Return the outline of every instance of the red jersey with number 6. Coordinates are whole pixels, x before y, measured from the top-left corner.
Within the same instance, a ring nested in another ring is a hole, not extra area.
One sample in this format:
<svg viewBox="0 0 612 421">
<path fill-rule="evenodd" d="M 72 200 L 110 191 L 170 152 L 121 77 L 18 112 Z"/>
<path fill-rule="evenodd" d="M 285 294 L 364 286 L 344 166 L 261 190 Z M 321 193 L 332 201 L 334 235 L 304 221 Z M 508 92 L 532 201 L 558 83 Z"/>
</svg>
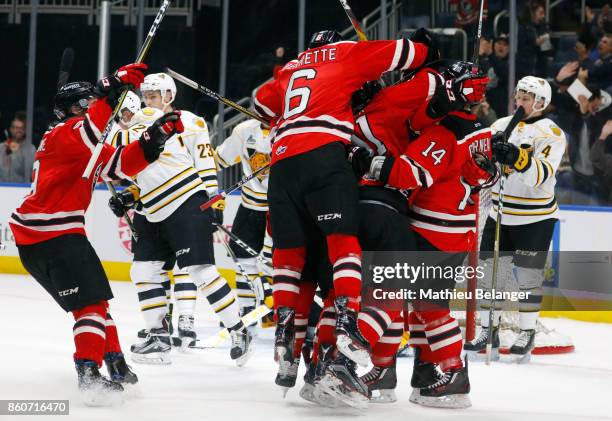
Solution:
<svg viewBox="0 0 612 421">
<path fill-rule="evenodd" d="M 116 149 L 106 143 L 89 179 L 83 179 L 81 176 L 108 120 L 112 111 L 106 100 L 100 99 L 93 103 L 84 117 L 74 117 L 58 124 L 45 134 L 36 153 L 33 174 L 32 190 L 10 217 L 9 222 L 18 245 L 26 245 L 42 242 L 61 235 L 74 233 L 85 235 L 85 212 L 90 204 L 93 190 L 100 176 L 109 179 L 128 178 L 138 173 L 149 164 L 144 157 L 143 151 L 138 142 Z"/>
<path fill-rule="evenodd" d="M 255 108 L 264 118 L 277 119 L 273 134 L 272 164 L 281 159 L 297 155 L 312 150 L 329 143 L 338 141 L 348 143 L 354 130 L 353 117 L 350 103 L 353 92 L 360 88 L 364 82 L 379 78 L 383 72 L 399 69 L 403 70 L 421 66 L 427 55 L 427 46 L 404 39 L 391 41 L 369 41 L 359 42 L 343 41 L 307 50 L 300 54 L 297 59 L 289 62 L 281 70 L 276 79 L 263 86 L 256 94 Z"/>
<path fill-rule="evenodd" d="M 470 160 L 475 152 L 479 152 L 491 158 L 491 129 L 480 124 L 475 115 L 462 111 L 452 112 L 438 124 L 433 125 L 423 130 L 420 136 L 409 144 L 403 154 L 395 160 L 389 174 L 387 184 L 400 189 L 417 189 L 410 197 L 410 215 L 413 229 L 442 251 L 469 251 L 475 238 L 476 224 L 476 210 L 470 186 L 462 176 L 465 163 Z"/>
</svg>

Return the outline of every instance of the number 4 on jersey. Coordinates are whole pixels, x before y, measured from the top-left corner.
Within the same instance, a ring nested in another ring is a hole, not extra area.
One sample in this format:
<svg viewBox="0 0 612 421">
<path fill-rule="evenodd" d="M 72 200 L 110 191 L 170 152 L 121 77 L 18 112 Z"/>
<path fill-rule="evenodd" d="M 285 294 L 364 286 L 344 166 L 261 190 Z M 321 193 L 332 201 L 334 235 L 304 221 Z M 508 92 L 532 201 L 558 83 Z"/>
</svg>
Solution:
<svg viewBox="0 0 612 421">
<path fill-rule="evenodd" d="M 431 155 L 434 161 L 434 165 L 438 165 L 441 163 L 442 159 L 446 153 L 446 149 L 442 149 L 432 150 L 435 146 L 437 142 L 431 141 L 429 147 L 422 152 L 422 154 L 425 158 Z"/>
</svg>

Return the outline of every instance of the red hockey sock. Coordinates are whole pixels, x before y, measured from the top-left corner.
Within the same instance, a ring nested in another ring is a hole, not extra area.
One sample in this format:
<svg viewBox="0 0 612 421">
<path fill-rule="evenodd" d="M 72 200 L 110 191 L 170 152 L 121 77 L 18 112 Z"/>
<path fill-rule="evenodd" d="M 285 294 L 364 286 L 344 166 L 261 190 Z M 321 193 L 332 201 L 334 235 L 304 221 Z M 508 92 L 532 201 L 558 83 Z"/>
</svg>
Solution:
<svg viewBox="0 0 612 421">
<path fill-rule="evenodd" d="M 273 290 L 274 306 L 275 310 L 281 307 L 289 307 L 295 309 L 297 304 L 299 291 L 299 284 L 303 267 L 305 261 L 306 251 L 303 246 L 298 248 L 284 249 L 275 249 L 273 253 L 273 265 L 274 269 L 273 282 Z"/>
<path fill-rule="evenodd" d="M 335 334 L 334 335 L 336 324 L 336 314 L 334 304 L 334 294 L 330 291 L 327 298 L 324 301 L 320 319 L 317 328 L 317 337 L 320 345 L 335 345 L 336 341 Z"/>
<path fill-rule="evenodd" d="M 400 345 L 404 329 L 403 316 L 397 316 L 394 320 L 388 327 L 378 342 L 373 348 L 372 353 L 372 361 L 375 366 L 384 367 L 388 367 L 393 365 L 395 360 L 398 349 Z"/>
<path fill-rule="evenodd" d="M 115 323 L 109 312 L 107 311 L 105 323 L 106 333 L 106 337 L 105 348 L 104 353 L 122 353 L 121 347 L 119 342 L 118 333 Z"/>
<path fill-rule="evenodd" d="M 456 320 L 450 314 L 450 310 L 446 310 L 419 312 L 415 312 L 415 316 L 423 324 L 425 336 L 428 344 L 428 351 L 421 355 L 421 360 L 439 364 L 441 369 L 445 371 L 455 368 L 459 368 L 463 366 L 460 355 L 462 348 L 462 338 L 460 329 Z"/>
<path fill-rule="evenodd" d="M 330 261 L 333 265 L 333 283 L 336 296 L 345 296 L 349 297 L 348 307 L 355 311 L 359 311 L 359 307 L 361 292 L 361 248 L 356 236 L 352 235 L 338 234 L 327 235 L 328 254 Z"/>
<path fill-rule="evenodd" d="M 295 311 L 295 332 L 294 355 L 294 359 L 300 356 L 303 344 L 307 333 L 308 321 L 310 311 L 314 297 L 316 287 L 314 282 L 306 281 L 301 281 L 299 289 L 299 297 L 296 304 Z"/>
<path fill-rule="evenodd" d="M 76 350 L 74 354 L 74 360 L 82 359 L 94 361 L 101 366 L 105 349 L 106 337 L 106 330 L 105 326 L 106 316 L 106 302 L 104 301 L 76 310 L 72 311 L 75 321 L 73 329 L 73 333 Z"/>
<path fill-rule="evenodd" d="M 394 319 L 398 314 L 394 312 L 391 314 L 376 307 L 370 306 L 362 308 L 358 316 L 358 327 L 360 332 L 366 339 L 372 348 L 373 349 L 379 341 Z"/>
</svg>

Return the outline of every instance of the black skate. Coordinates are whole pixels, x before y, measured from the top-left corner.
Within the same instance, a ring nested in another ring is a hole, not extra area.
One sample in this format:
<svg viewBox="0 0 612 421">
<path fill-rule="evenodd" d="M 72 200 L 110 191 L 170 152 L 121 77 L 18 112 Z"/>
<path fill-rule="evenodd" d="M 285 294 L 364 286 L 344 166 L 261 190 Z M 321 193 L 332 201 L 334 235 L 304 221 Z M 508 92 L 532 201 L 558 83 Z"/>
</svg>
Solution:
<svg viewBox="0 0 612 421">
<path fill-rule="evenodd" d="M 294 319 L 295 315 L 294 310 L 288 307 L 281 307 L 277 309 L 278 322 L 275 329 L 275 335 L 274 356 L 275 360 L 279 365 L 279 371 L 281 371 L 280 366 L 284 365 L 287 367 L 281 370 L 288 370 L 288 368 L 293 362 L 293 355 L 295 339 L 295 330 Z"/>
<path fill-rule="evenodd" d="M 375 366 L 367 373 L 360 378 L 362 382 L 366 385 L 370 393 L 370 402 L 383 403 L 397 402 L 397 398 L 395 393 L 395 389 L 397 385 L 397 381 L 395 361 L 391 367 L 383 367 Z"/>
<path fill-rule="evenodd" d="M 89 406 L 108 406 L 122 402 L 122 393 L 124 389 L 120 383 L 110 380 L 102 376 L 99 372 L 98 367 L 96 362 L 88 360 L 76 360 L 75 365 L 78 377 L 78 387 L 83 399 L 84 403 Z"/>
<path fill-rule="evenodd" d="M 430 362 L 425 362 L 420 360 L 420 349 L 415 347 L 415 353 L 413 369 L 411 380 L 411 385 L 414 389 L 418 389 L 428 387 L 439 381 L 443 376 L 443 372 L 440 370 L 438 365 Z"/>
<path fill-rule="evenodd" d="M 457 409 L 471 407 L 471 402 L 469 398 L 470 387 L 467 364 L 467 359 L 464 367 L 450 370 L 444 373 L 439 381 L 428 387 L 416 389 L 410 397 L 410 401 L 417 404 L 430 407 L 449 408 Z"/>
<path fill-rule="evenodd" d="M 471 341 L 465 343 L 463 348 L 469 355 L 475 359 L 482 359 L 486 351 L 486 347 L 488 339 L 489 329 L 488 327 L 481 327 L 480 334 Z M 499 326 L 494 326 L 492 333 L 492 341 L 491 360 L 495 361 L 499 360 L 499 349 L 500 345 L 499 332 Z"/>
<path fill-rule="evenodd" d="M 168 331 L 163 328 L 155 328 L 150 331 L 149 335 L 145 341 L 141 343 L 132 345 L 131 348 L 132 355 L 130 356 L 133 362 L 147 364 L 157 364 L 161 365 L 170 364 L 171 339 Z"/>
<path fill-rule="evenodd" d="M 196 343 L 197 337 L 196 333 L 194 329 L 194 316 L 180 315 L 178 322 L 178 336 L 180 340 L 180 346 L 182 350 L 184 350 L 189 347 L 193 347 Z"/>
<path fill-rule="evenodd" d="M 356 373 L 356 363 L 344 355 L 339 352 L 335 359 L 327 366 L 325 374 L 317 384 L 324 392 L 349 406 L 359 409 L 366 409 L 369 398 L 369 392 L 367 386 L 359 377 Z"/>
<path fill-rule="evenodd" d="M 237 330 L 235 329 L 230 330 L 231 342 L 230 356 L 232 360 L 235 360 L 238 367 L 244 366 L 252 354 L 253 351 L 252 338 L 251 334 L 244 325 L 242 328 Z"/>
<path fill-rule="evenodd" d="M 353 361 L 362 366 L 366 367 L 371 364 L 369 345 L 366 340 L 361 334 L 357 325 L 357 315 L 355 311 L 348 308 L 348 297 L 344 296 L 340 296 L 335 299 L 334 304 L 336 312 L 336 344 L 339 351 Z"/>
<path fill-rule="evenodd" d="M 109 352 L 104 355 L 104 362 L 107 368 L 110 379 L 115 382 L 126 384 L 135 384 L 139 381 L 137 376 L 126 363 L 123 353 Z"/>
<path fill-rule="evenodd" d="M 304 376 L 304 384 L 299 393 L 300 397 L 310 402 L 319 404 L 326 407 L 338 407 L 341 402 L 324 392 L 318 385 L 321 379 L 325 374 L 326 369 L 331 360 L 334 349 L 334 347 L 330 345 L 323 345 L 320 347 L 319 360 L 316 365 L 312 361 L 309 363 L 307 371 Z"/>
<path fill-rule="evenodd" d="M 172 315 L 169 311 L 169 313 L 166 313 L 162 322 L 164 327 L 165 326 L 166 326 L 171 336 L 173 334 L 173 330 Z M 147 338 L 149 334 L 149 330 L 145 328 L 140 330 L 137 333 L 137 337 L 142 339 L 146 339 Z"/>
<path fill-rule="evenodd" d="M 275 383 L 283 389 L 283 397 L 285 397 L 289 389 L 295 386 L 297 378 L 297 374 L 300 361 L 300 357 L 294 358 L 292 363 L 288 365 L 283 363 L 279 364 L 279 367 L 275 381 Z"/>
<path fill-rule="evenodd" d="M 534 328 L 530 330 L 522 330 L 514 343 L 509 350 L 510 354 L 519 357 L 515 362 L 522 363 L 528 363 L 531 357 L 531 353 L 535 346 L 535 338 L 536 332 Z"/>
</svg>

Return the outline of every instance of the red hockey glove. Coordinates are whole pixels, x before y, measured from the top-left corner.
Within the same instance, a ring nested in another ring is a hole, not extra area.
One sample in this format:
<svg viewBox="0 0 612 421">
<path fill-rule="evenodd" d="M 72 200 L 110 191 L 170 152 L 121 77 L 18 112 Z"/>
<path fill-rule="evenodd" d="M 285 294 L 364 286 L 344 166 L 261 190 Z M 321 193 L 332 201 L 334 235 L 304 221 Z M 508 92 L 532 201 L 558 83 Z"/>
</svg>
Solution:
<svg viewBox="0 0 612 421">
<path fill-rule="evenodd" d="M 462 103 L 461 107 L 467 104 L 477 104 L 484 98 L 486 91 L 486 87 L 490 79 L 485 75 L 481 73 L 477 73 L 475 74 L 465 74 L 456 79 L 451 80 L 446 82 L 447 90 L 452 102 Z"/>
<path fill-rule="evenodd" d="M 111 107 L 115 107 L 121 93 L 124 89 L 138 89 L 143 81 L 144 79 L 144 71 L 149 67 L 143 63 L 135 63 L 123 66 L 117 70 L 114 74 L 106 76 L 97 82 L 96 87 L 96 94 L 101 97 L 105 96 L 107 97 L 107 101 Z"/>
<path fill-rule="evenodd" d="M 469 159 L 463 164 L 461 174 L 463 178 L 472 188 L 472 194 L 480 191 L 481 189 L 490 187 L 498 181 L 499 173 L 497 166 L 488 157 L 481 153 L 476 152 L 471 159 Z"/>
<path fill-rule="evenodd" d="M 175 134 L 183 132 L 184 128 L 180 116 L 181 115 L 179 111 L 174 111 L 164 115 L 155 121 L 142 135 L 139 140 L 139 143 L 143 150 L 146 161 L 150 163 L 156 161 L 164 148 L 166 141 Z"/>
</svg>

